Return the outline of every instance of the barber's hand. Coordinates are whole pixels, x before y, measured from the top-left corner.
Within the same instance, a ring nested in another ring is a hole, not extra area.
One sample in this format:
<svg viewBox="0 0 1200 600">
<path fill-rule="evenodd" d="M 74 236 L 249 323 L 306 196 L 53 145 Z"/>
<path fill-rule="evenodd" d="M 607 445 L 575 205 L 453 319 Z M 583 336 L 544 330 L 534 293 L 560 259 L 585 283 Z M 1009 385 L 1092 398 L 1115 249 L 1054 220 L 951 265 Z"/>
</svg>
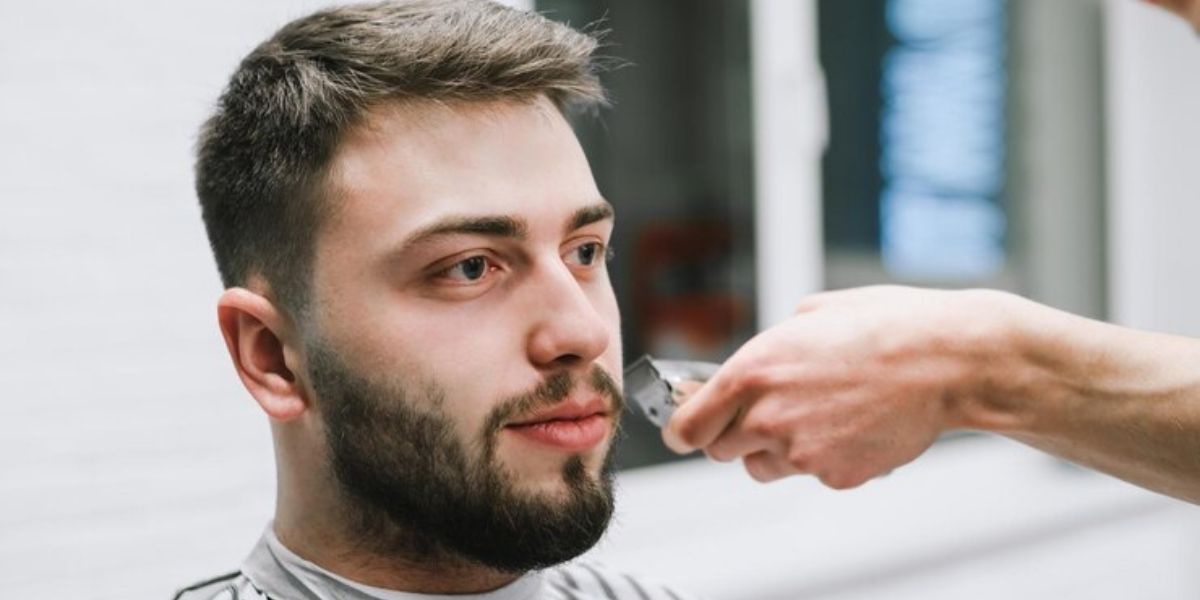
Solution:
<svg viewBox="0 0 1200 600">
<path fill-rule="evenodd" d="M 839 489 L 853 487 L 911 461 L 925 451 L 943 431 L 963 425 L 956 421 L 955 403 L 971 401 L 988 363 L 1003 355 L 1004 323 L 1010 316 L 1013 296 L 995 291 L 945 291 L 883 286 L 817 294 L 803 301 L 791 319 L 756 336 L 730 358 L 715 377 L 689 397 L 664 430 L 664 441 L 678 453 L 702 448 L 713 460 L 730 461 L 741 458 L 751 477 L 764 482 L 795 474 L 813 474 L 828 486 Z"/>
</svg>

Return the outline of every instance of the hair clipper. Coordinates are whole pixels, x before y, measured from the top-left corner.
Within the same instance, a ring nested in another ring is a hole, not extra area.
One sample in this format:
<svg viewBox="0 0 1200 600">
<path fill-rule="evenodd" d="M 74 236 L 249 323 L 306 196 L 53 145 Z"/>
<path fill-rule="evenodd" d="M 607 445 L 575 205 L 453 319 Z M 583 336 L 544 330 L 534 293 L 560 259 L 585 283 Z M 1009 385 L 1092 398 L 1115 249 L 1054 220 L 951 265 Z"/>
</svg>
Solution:
<svg viewBox="0 0 1200 600">
<path fill-rule="evenodd" d="M 636 402 L 648 419 L 660 428 L 666 424 L 679 404 L 678 400 L 691 391 L 687 384 L 702 384 L 715 374 L 720 365 L 710 362 L 667 360 L 655 359 L 648 355 L 643 355 L 624 370 L 624 385 L 626 397 Z"/>
</svg>

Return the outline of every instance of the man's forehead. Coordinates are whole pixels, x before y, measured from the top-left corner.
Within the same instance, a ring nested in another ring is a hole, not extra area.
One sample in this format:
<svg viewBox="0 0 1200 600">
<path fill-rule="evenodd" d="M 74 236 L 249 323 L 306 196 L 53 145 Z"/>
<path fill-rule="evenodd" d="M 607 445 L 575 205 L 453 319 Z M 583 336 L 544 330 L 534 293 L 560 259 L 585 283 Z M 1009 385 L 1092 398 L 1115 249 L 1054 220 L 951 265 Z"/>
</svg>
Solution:
<svg viewBox="0 0 1200 600">
<path fill-rule="evenodd" d="M 480 159 L 508 155 L 513 158 L 514 149 L 532 155 L 549 140 L 559 142 L 567 140 L 578 147 L 573 130 L 552 102 L 543 96 L 530 98 L 509 98 L 485 101 L 439 100 L 400 100 L 388 102 L 368 109 L 361 119 L 343 134 L 330 161 L 327 183 L 341 193 L 352 193 L 388 178 L 399 170 L 409 177 L 422 175 L 435 169 L 449 171 L 455 168 L 478 168 Z M 471 183 L 470 177 L 454 183 Z"/>
<path fill-rule="evenodd" d="M 544 98 L 531 100 L 459 103 L 395 103 L 375 109 L 364 123 L 347 134 L 332 163 L 327 183 L 332 207 L 331 220 L 354 225 L 353 229 L 385 227 L 399 236 L 398 226 L 410 232 L 444 219 L 466 217 L 508 216 L 532 220 L 540 215 L 559 220 L 585 207 L 605 206 L 611 216 L 611 207 L 601 198 L 574 133 L 554 105 Z"/>
</svg>

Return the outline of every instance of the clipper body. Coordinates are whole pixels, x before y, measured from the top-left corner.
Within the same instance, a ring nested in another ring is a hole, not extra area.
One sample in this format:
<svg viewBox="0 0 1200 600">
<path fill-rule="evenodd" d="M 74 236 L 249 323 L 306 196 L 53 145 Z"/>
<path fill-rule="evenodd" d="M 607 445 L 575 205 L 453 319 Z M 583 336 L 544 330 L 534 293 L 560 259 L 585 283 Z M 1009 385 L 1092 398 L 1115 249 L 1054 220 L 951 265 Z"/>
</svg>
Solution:
<svg viewBox="0 0 1200 600">
<path fill-rule="evenodd" d="M 681 389 L 685 383 L 702 384 L 714 375 L 719 368 L 719 364 L 697 361 L 683 361 L 654 359 L 648 355 L 643 355 L 624 370 L 624 385 L 626 396 L 637 404 L 649 420 L 661 428 L 666 424 L 679 404 L 678 400 L 684 395 L 685 390 Z"/>
</svg>

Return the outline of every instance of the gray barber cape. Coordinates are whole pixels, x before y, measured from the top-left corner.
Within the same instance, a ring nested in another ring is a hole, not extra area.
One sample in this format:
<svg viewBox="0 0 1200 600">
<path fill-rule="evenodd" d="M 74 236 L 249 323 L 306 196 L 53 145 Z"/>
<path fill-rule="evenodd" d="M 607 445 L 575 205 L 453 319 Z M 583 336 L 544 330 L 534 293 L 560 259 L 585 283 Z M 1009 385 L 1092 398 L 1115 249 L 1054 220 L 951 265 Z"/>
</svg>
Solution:
<svg viewBox="0 0 1200 600">
<path fill-rule="evenodd" d="M 239 571 L 190 586 L 176 594 L 175 600 L 692 600 L 692 596 L 686 595 L 661 585 L 614 572 L 585 562 L 574 562 L 527 574 L 500 589 L 481 594 L 447 595 L 428 595 L 377 588 L 355 582 L 328 571 L 298 556 L 282 545 L 269 525 Z"/>
</svg>

